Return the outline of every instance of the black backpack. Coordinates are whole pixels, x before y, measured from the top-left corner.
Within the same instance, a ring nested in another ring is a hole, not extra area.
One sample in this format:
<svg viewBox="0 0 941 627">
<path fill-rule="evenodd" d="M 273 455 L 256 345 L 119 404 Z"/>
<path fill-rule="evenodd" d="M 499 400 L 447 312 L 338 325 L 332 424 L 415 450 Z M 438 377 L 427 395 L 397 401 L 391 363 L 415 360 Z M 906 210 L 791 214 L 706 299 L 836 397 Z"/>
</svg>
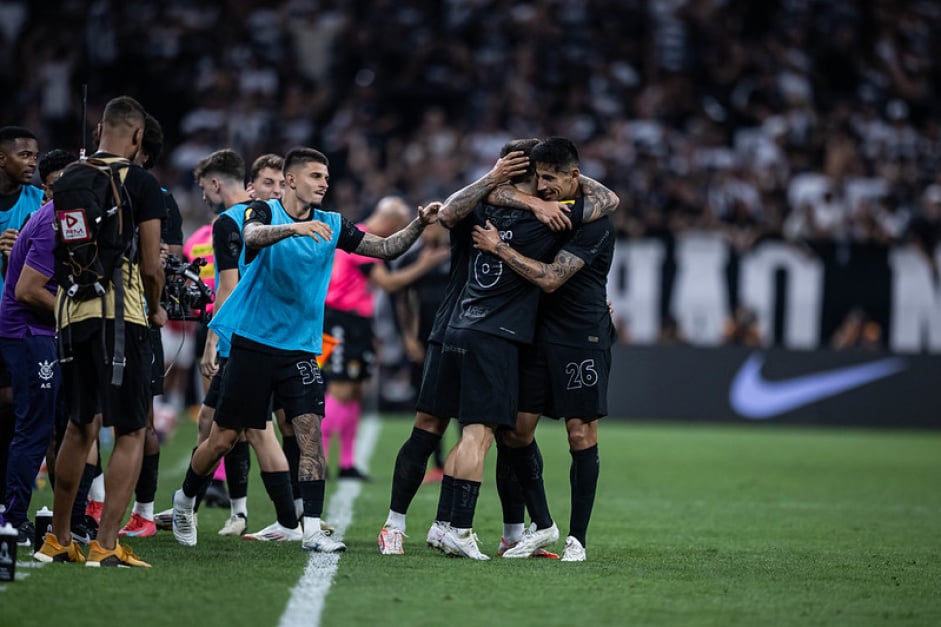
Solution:
<svg viewBox="0 0 941 627">
<path fill-rule="evenodd" d="M 68 164 L 53 186 L 55 218 L 54 227 L 56 233 L 54 278 L 65 295 L 59 302 L 58 328 L 60 361 L 69 361 L 63 349 L 62 327 L 64 311 L 69 301 L 78 302 L 100 299 L 102 307 L 102 324 L 104 328 L 106 307 L 105 293 L 108 286 L 114 286 L 115 330 L 113 384 L 120 385 L 123 377 L 124 347 L 122 258 L 133 260 L 136 255 L 137 237 L 130 200 L 122 182 L 122 172 L 131 167 L 131 162 L 123 158 L 93 158 Z"/>
<path fill-rule="evenodd" d="M 84 301 L 102 297 L 108 285 L 114 281 L 114 270 L 121 267 L 121 258 L 132 253 L 135 230 L 128 200 L 122 184 L 120 172 L 131 165 L 127 159 L 105 159 L 90 158 L 84 161 L 77 161 L 67 166 L 53 186 L 56 236 L 54 278 L 70 300 Z"/>
</svg>

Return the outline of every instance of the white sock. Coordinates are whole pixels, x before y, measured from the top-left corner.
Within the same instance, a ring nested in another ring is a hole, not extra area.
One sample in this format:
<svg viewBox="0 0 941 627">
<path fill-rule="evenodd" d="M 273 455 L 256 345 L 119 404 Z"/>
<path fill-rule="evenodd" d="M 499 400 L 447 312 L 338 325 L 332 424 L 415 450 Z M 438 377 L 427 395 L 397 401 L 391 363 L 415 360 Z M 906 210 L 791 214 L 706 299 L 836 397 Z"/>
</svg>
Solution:
<svg viewBox="0 0 941 627">
<path fill-rule="evenodd" d="M 154 521 L 154 502 L 142 503 L 135 501 L 133 512 L 149 521 Z"/>
<path fill-rule="evenodd" d="M 247 518 L 247 497 L 236 498 L 230 499 L 230 511 L 231 515 L 241 514 Z"/>
<path fill-rule="evenodd" d="M 453 532 L 459 537 L 463 538 L 469 536 L 472 530 L 471 528 L 456 528 L 452 527 Z"/>
<path fill-rule="evenodd" d="M 503 539 L 508 543 L 512 544 L 521 540 L 524 528 L 524 523 L 511 523 L 513 524 L 504 523 L 503 528 Z"/>
<path fill-rule="evenodd" d="M 299 519 L 303 517 L 303 499 L 298 498 L 294 500 L 296 514 Z"/>
<path fill-rule="evenodd" d="M 406 530 L 406 518 L 405 514 L 401 514 L 390 510 L 386 521 L 385 526 L 399 529 L 404 533 Z"/>
<path fill-rule="evenodd" d="M 105 489 L 104 474 L 102 473 L 95 477 L 92 482 L 88 492 L 88 500 L 103 502 L 105 498 Z"/>
<path fill-rule="evenodd" d="M 321 530 L 321 518 L 317 517 L 303 516 L 303 528 L 305 531 L 305 535 L 308 535 L 322 531 Z"/>
<path fill-rule="evenodd" d="M 182 489 L 176 492 L 174 496 L 174 504 L 186 509 L 193 509 L 195 505 L 196 498 L 186 496 Z"/>
</svg>

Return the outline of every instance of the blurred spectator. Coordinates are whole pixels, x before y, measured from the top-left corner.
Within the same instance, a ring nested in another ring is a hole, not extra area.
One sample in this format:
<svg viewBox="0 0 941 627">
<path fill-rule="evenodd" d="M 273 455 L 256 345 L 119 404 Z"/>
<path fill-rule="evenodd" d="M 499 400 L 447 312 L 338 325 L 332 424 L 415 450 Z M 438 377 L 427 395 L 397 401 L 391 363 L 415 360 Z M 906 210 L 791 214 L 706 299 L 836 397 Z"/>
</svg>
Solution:
<svg viewBox="0 0 941 627">
<path fill-rule="evenodd" d="M 665 236 L 687 229 L 719 229 L 739 252 L 765 237 L 892 244 L 910 236 L 925 244 L 933 238 L 921 200 L 941 169 L 941 64 L 941 9 L 929 1 L 806 0 L 766 3 L 685 0 L 628 2 L 535 0 L 526 3 L 468 0 L 345 3 L 334 0 L 269 0 L 198 5 L 182 0 L 130 3 L 96 0 L 50 4 L 9 1 L 0 3 L 0 43 L 8 52 L 0 83 L 13 96 L 0 103 L 2 120 L 39 129 L 41 144 L 77 148 L 81 142 L 80 85 L 89 82 L 90 113 L 116 93 L 134 93 L 167 128 L 169 158 L 164 181 L 174 181 L 185 212 L 199 212 L 198 195 L 188 195 L 194 161 L 226 145 L 250 158 L 301 144 L 315 145 L 330 156 L 333 178 L 342 182 L 327 201 L 354 220 L 362 219 L 380 196 L 399 193 L 412 205 L 439 198 L 489 168 L 491 155 L 510 137 L 564 135 L 578 142 L 585 173 L 606 182 L 623 200 L 615 221 L 622 237 Z"/>
<path fill-rule="evenodd" d="M 831 348 L 839 349 L 859 348 L 869 350 L 879 350 L 883 349 L 882 340 L 882 328 L 878 323 L 870 319 L 866 312 L 859 308 L 853 308 L 835 333 L 831 341 Z"/>
<path fill-rule="evenodd" d="M 680 345 L 686 344 L 687 341 L 675 317 L 668 315 L 662 319 L 658 339 L 658 344 L 663 346 Z"/>
<path fill-rule="evenodd" d="M 758 326 L 757 318 L 753 310 L 743 305 L 738 305 L 735 310 L 733 316 L 727 320 L 723 332 L 723 341 L 728 344 L 755 347 L 760 346 L 762 342 L 761 335 Z"/>
</svg>

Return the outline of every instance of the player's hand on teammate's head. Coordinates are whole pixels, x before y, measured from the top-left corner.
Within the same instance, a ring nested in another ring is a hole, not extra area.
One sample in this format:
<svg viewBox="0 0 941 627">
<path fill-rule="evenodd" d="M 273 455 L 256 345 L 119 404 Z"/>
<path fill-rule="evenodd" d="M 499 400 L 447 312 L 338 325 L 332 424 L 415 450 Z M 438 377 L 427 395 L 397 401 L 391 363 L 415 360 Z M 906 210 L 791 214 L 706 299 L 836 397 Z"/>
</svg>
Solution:
<svg viewBox="0 0 941 627">
<path fill-rule="evenodd" d="M 536 218 L 555 232 L 572 229 L 572 224 L 568 214 L 570 211 L 570 207 L 563 203 L 552 201 L 542 201 L 535 204 L 533 211 Z"/>
<path fill-rule="evenodd" d="M 419 205 L 418 212 L 418 216 L 421 224 L 428 225 L 437 222 L 438 216 L 438 212 L 442 206 L 442 202 L 436 201 L 423 207 Z"/>
<path fill-rule="evenodd" d="M 494 253 L 498 245 L 501 241 L 500 236 L 498 231 L 488 219 L 485 228 L 479 225 L 475 226 L 472 235 L 475 248 L 490 253 Z"/>
<path fill-rule="evenodd" d="M 521 151 L 514 151 L 498 159 L 491 172 L 496 183 L 506 182 L 517 176 L 525 174 L 529 166 L 529 158 Z"/>
<path fill-rule="evenodd" d="M 318 220 L 309 220 L 311 221 L 297 222 L 292 224 L 292 228 L 294 235 L 300 237 L 309 236 L 316 242 L 327 241 L 332 238 L 332 230 L 330 226 L 323 222 Z"/>
</svg>

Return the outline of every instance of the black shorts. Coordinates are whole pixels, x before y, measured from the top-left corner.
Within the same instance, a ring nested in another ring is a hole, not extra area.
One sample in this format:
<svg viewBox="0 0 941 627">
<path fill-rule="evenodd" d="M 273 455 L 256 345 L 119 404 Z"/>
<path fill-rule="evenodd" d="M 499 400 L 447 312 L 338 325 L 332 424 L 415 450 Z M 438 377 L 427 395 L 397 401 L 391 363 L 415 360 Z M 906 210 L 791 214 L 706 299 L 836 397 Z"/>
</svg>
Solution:
<svg viewBox="0 0 941 627">
<path fill-rule="evenodd" d="M 324 372 L 328 381 L 363 381 L 370 378 L 374 353 L 372 319 L 349 312 L 326 308 L 324 320 L 324 331 L 337 339 L 338 343 L 324 366 Z"/>
<path fill-rule="evenodd" d="M 97 329 L 71 340 L 69 353 L 73 358 L 61 364 L 67 406 L 70 420 L 79 425 L 85 425 L 91 422 L 98 411 L 102 413 L 104 426 L 113 427 L 120 433 L 127 433 L 146 427 L 148 411 L 151 403 L 151 381 L 153 366 L 153 351 L 149 328 L 134 324 L 125 324 L 125 348 L 126 364 L 123 375 L 123 384 L 119 387 L 111 385 L 114 327 L 112 322 L 108 323 L 105 331 L 106 345 L 102 343 L 100 320 L 87 321 Z M 68 330 L 62 330 L 65 335 L 68 339 Z"/>
<path fill-rule="evenodd" d="M 442 348 L 442 369 L 443 373 L 457 373 L 455 390 L 458 399 L 457 418 L 461 424 L 484 424 L 511 428 L 515 427 L 518 395 L 518 365 L 520 344 L 489 334 L 463 329 L 448 328 Z"/>
<path fill-rule="evenodd" d="M 308 414 L 324 415 L 324 386 L 323 379 L 314 354 L 297 351 L 283 351 L 265 346 L 234 335 L 231 350 L 225 368 L 214 419 L 220 426 L 232 429 L 264 429 L 271 415 L 271 404 L 272 394 L 276 394 L 284 408 L 288 421 L 299 415 Z"/>
<path fill-rule="evenodd" d="M 524 353 L 521 362 L 519 411 L 544 415 L 553 418 L 572 418 L 591 419 L 607 416 L 607 391 L 610 371 L 611 359 L 610 349 L 588 349 L 556 344 L 539 343 Z"/>
<path fill-rule="evenodd" d="M 164 391 L 165 359 L 160 328 L 151 328 L 150 332 L 153 354 L 151 384 L 151 393 L 153 396 L 162 395 Z"/>
<path fill-rule="evenodd" d="M 218 362 L 219 368 L 215 375 L 211 378 L 209 388 L 202 404 L 214 410 L 217 408 L 224 375 L 224 371 L 229 358 L 219 357 Z M 271 419 L 271 414 L 272 410 L 270 400 L 269 407 L 266 412 L 265 419 L 266 421 Z"/>
<path fill-rule="evenodd" d="M 218 357 L 218 370 L 211 378 L 209 387 L 202 404 L 209 408 L 216 409 L 218 402 L 225 366 L 227 362 L 227 358 L 223 357 Z"/>
<path fill-rule="evenodd" d="M 442 352 L 442 344 L 436 341 L 430 341 L 427 346 L 424 360 L 422 378 L 416 406 L 417 411 L 426 413 L 432 416 L 445 419 L 456 417 L 458 413 L 459 381 L 460 371 L 447 371 Z M 448 365 L 455 366 L 455 360 L 449 360 Z"/>
</svg>

